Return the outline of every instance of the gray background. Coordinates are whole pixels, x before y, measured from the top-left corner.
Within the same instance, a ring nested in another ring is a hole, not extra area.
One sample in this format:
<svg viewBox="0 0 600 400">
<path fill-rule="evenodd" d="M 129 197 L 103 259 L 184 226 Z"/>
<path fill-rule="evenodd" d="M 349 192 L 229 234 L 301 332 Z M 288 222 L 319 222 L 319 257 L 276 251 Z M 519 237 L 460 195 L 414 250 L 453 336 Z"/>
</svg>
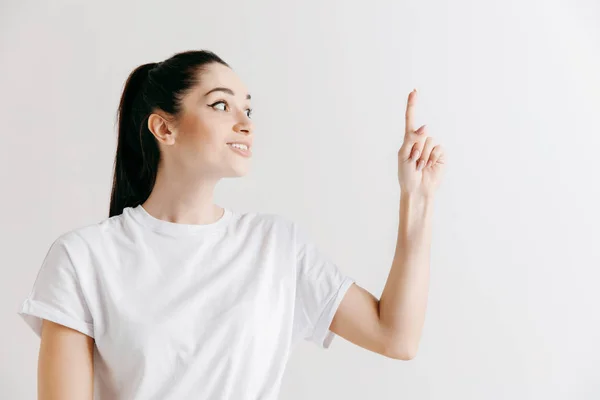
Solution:
<svg viewBox="0 0 600 400">
<path fill-rule="evenodd" d="M 115 113 L 124 80 L 134 67 L 189 49 L 212 49 L 234 67 L 252 93 L 256 131 L 251 171 L 245 178 L 224 180 L 217 188 L 217 202 L 234 209 L 279 213 L 302 223 L 342 270 L 378 297 L 382 292 L 393 258 L 398 220 L 397 149 L 401 146 L 407 94 L 418 88 L 417 127 L 427 122 L 430 134 L 446 147 L 450 164 L 435 202 L 429 303 L 419 354 L 410 362 L 391 360 L 337 337 L 328 351 L 306 343 L 291 356 L 281 392 L 281 399 L 600 399 L 599 227 L 600 63 L 599 5 L 593 1 L 307 1 L 161 2 L 101 1 L 3 1 L 0 14 L 1 180 L 0 399 L 35 399 L 38 339 L 16 313 L 29 291 L 51 242 L 63 232 L 107 218 L 115 147 Z"/>
</svg>

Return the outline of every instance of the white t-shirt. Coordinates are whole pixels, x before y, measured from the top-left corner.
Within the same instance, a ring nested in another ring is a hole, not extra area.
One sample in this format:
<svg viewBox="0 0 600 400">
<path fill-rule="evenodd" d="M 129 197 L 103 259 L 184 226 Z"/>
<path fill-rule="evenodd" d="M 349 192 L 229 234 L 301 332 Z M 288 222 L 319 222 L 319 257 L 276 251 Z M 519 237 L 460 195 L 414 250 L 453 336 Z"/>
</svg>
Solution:
<svg viewBox="0 0 600 400">
<path fill-rule="evenodd" d="M 140 206 L 124 208 L 123 214 L 62 234 L 51 246 L 42 264 L 30 293 L 23 302 L 19 314 L 40 337 L 42 318 L 67 326 L 94 338 L 94 399 L 165 400 L 276 399 L 290 351 L 300 339 L 309 340 L 323 348 L 328 348 L 336 335 L 329 328 L 337 308 L 354 280 L 342 273 L 326 255 L 318 249 L 299 225 L 279 215 L 253 212 L 239 213 L 226 208 L 223 217 L 214 223 L 202 225 L 173 223 L 155 218 Z"/>
</svg>

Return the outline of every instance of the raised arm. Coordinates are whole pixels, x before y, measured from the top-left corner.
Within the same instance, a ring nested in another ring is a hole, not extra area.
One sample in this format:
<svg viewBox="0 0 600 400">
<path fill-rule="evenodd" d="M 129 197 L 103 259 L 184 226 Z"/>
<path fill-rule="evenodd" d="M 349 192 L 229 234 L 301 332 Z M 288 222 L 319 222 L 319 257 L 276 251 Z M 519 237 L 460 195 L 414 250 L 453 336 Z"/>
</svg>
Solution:
<svg viewBox="0 0 600 400">
<path fill-rule="evenodd" d="M 398 152 L 398 177 L 401 189 L 398 232 L 396 250 L 390 271 L 381 298 L 377 298 L 364 289 L 356 285 L 349 288 L 335 315 L 331 325 L 331 331 L 362 347 L 396 359 L 409 360 L 415 357 L 418 347 L 425 318 L 429 281 L 429 270 L 433 201 L 434 194 L 441 181 L 446 162 L 445 150 L 426 134 L 425 124 L 415 131 L 414 120 L 416 90 L 409 93 L 406 114 L 406 127 L 402 146 Z"/>
<path fill-rule="evenodd" d="M 338 308 L 331 325 L 330 330 L 359 346 L 391 358 L 402 360 L 411 360 L 416 354 L 425 317 L 429 280 L 429 258 L 431 238 L 431 202 L 405 194 L 401 199 L 396 253 L 380 300 L 365 289 L 357 285 L 351 285 Z"/>
</svg>

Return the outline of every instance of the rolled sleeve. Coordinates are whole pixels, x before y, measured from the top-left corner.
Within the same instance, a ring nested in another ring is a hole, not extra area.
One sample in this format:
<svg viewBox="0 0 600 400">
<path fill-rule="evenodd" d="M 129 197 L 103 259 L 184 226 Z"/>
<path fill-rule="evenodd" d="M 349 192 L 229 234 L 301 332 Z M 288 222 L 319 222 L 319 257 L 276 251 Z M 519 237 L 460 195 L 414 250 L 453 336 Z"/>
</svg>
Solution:
<svg viewBox="0 0 600 400">
<path fill-rule="evenodd" d="M 46 319 L 65 326 L 83 333 L 94 338 L 94 329 L 92 317 L 83 293 L 76 267 L 73 261 L 78 247 L 76 241 L 80 239 L 72 234 L 59 237 L 53 242 L 43 261 L 33 285 L 32 290 L 22 303 L 18 313 L 33 331 L 41 338 L 42 319 Z"/>
<path fill-rule="evenodd" d="M 350 286 L 354 283 L 354 279 L 344 274 L 336 264 L 330 260 L 327 254 L 320 250 L 304 229 L 295 225 L 295 243 L 297 264 L 296 311 L 295 324 L 303 333 L 303 338 L 312 342 L 322 348 L 329 348 L 333 340 L 337 335 L 329 329 L 337 310 Z"/>
</svg>

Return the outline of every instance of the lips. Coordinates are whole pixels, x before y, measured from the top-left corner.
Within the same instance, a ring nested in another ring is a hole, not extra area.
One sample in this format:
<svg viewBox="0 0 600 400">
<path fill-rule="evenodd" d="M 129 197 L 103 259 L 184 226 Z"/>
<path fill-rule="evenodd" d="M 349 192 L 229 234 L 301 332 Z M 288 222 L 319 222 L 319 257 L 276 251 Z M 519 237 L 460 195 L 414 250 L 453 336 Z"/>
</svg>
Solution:
<svg viewBox="0 0 600 400">
<path fill-rule="evenodd" d="M 231 146 L 227 146 L 233 151 L 245 157 L 251 157 L 252 153 L 250 149 L 246 150 Z"/>
<path fill-rule="evenodd" d="M 251 149 L 252 145 L 252 141 L 247 140 L 243 139 L 239 139 L 241 140 L 236 140 L 231 142 L 225 143 L 229 145 L 232 144 L 241 144 L 246 145 L 248 149 Z"/>
</svg>

